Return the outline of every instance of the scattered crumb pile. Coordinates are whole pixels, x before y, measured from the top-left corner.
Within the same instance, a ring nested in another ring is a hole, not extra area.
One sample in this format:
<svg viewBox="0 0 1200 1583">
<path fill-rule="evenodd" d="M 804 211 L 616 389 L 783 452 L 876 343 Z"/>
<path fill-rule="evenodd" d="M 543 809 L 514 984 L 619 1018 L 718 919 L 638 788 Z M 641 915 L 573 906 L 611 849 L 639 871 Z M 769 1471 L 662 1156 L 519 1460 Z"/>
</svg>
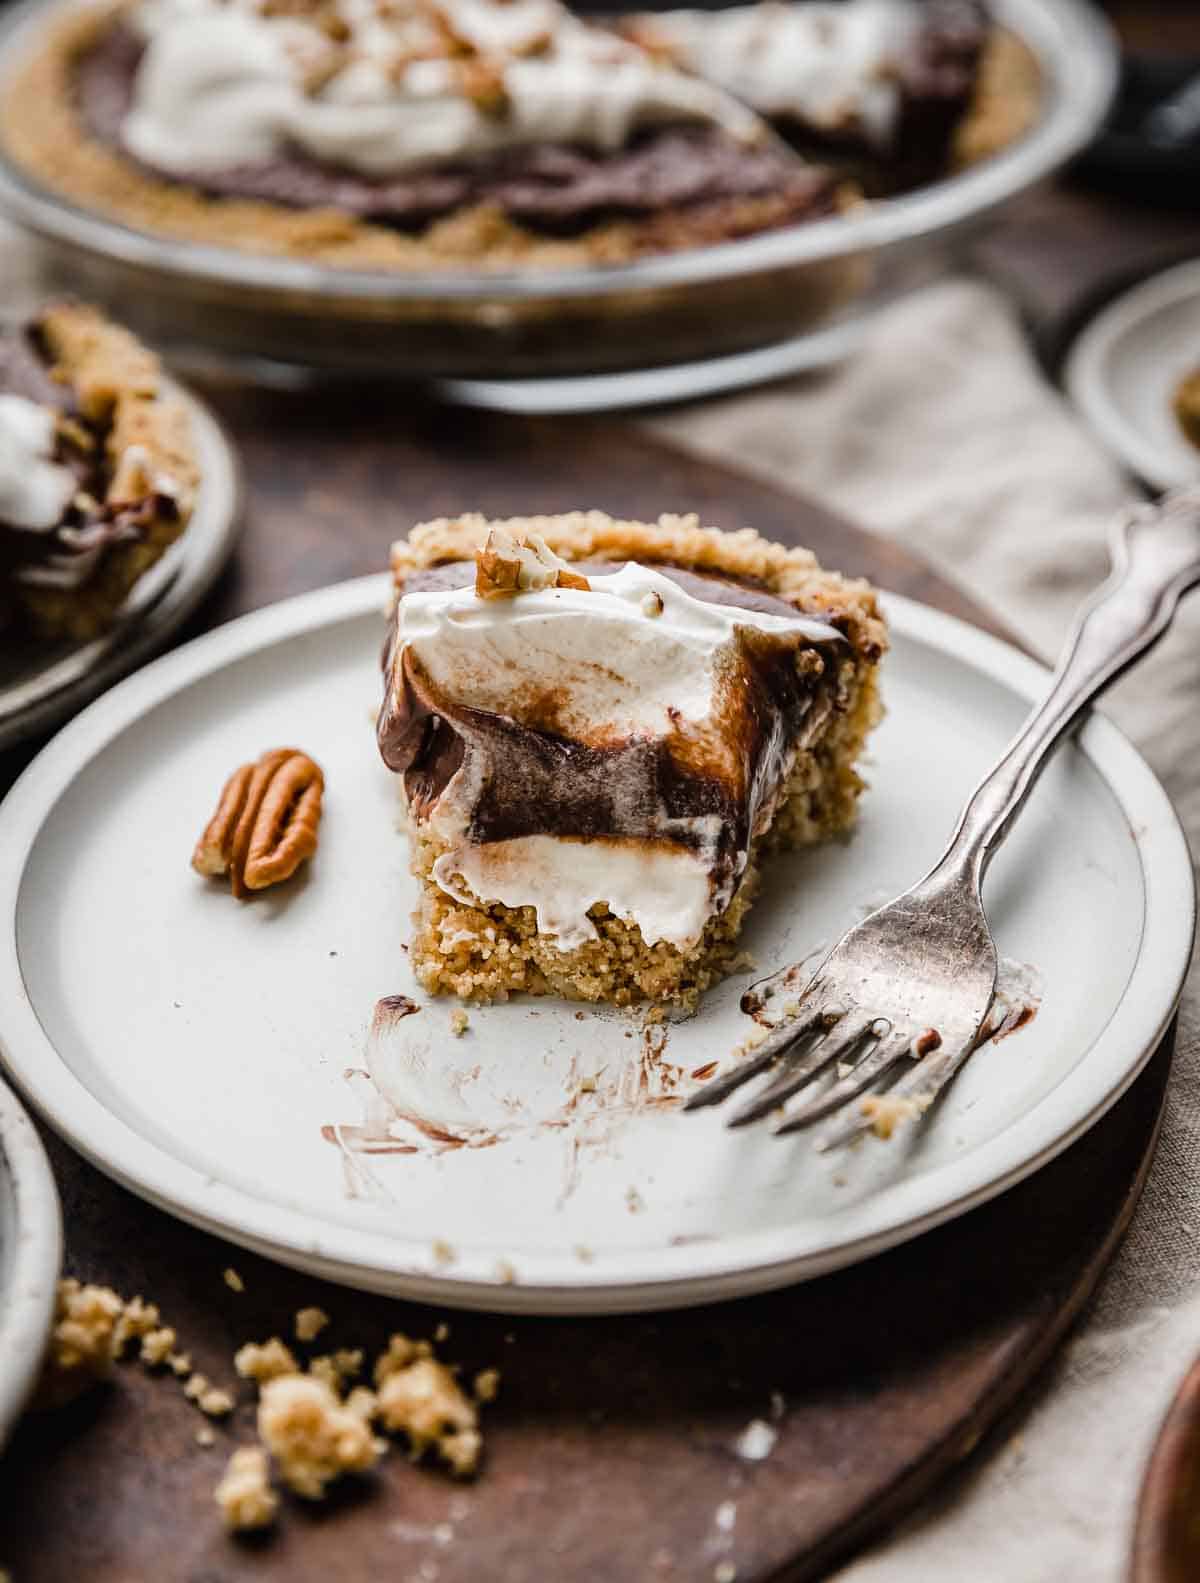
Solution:
<svg viewBox="0 0 1200 1583">
<path fill-rule="evenodd" d="M 110 1288 L 66 1278 L 59 1282 L 54 1318 L 46 1356 L 33 1404 L 36 1409 L 63 1406 L 110 1373 L 113 1362 L 130 1356 L 130 1343 L 137 1343 L 137 1358 L 149 1369 L 169 1368 L 177 1377 L 185 1379 L 184 1393 L 203 1410 L 218 1416 L 232 1409 L 232 1399 L 225 1405 L 226 1393 L 213 1390 L 202 1376 L 193 1373 L 189 1356 L 176 1350 L 176 1330 L 161 1322 L 158 1307 L 137 1296 L 127 1301 Z"/>
<path fill-rule="evenodd" d="M 388 1431 L 406 1433 L 415 1458 L 431 1450 L 458 1475 L 467 1476 L 477 1469 L 482 1444 L 476 1407 L 464 1394 L 450 1369 L 434 1357 L 432 1345 L 397 1333 L 390 1338 L 388 1349 L 377 1359 L 374 1370 L 379 1420 Z M 478 1390 L 476 1381 L 476 1399 L 491 1399 Z"/>
<path fill-rule="evenodd" d="M 36 1407 L 50 1407 L 63 1405 L 110 1371 L 115 1354 L 114 1339 L 116 1324 L 125 1306 L 116 1293 L 107 1288 L 81 1285 L 77 1280 L 65 1279 L 59 1283 L 48 1353 L 34 1399 Z"/>
<path fill-rule="evenodd" d="M 477 1404 L 496 1398 L 500 1373 L 488 1368 L 475 1377 L 472 1398 L 463 1391 L 452 1368 L 435 1358 L 433 1343 L 394 1333 L 371 1369 L 372 1387 L 357 1382 L 364 1370 L 363 1350 L 344 1348 L 311 1358 L 306 1370 L 279 1336 L 241 1347 L 234 1358 L 237 1373 L 260 1387 L 257 1427 L 262 1447 L 236 1451 L 215 1495 L 228 1527 L 238 1529 L 264 1526 L 275 1519 L 278 1503 L 272 1503 L 265 1452 L 269 1452 L 281 1481 L 295 1494 L 307 1500 L 322 1499 L 329 1484 L 344 1474 L 369 1472 L 387 1452 L 389 1442 L 374 1431 L 405 1435 L 414 1460 L 431 1452 L 460 1477 L 476 1472 L 482 1449 Z M 313 1339 L 330 1321 L 320 1309 L 308 1309 L 296 1314 L 295 1332 L 302 1339 Z M 438 1326 L 438 1340 L 448 1337 L 448 1327 Z M 246 1450 L 257 1451 L 259 1460 L 248 1461 Z"/>
<path fill-rule="evenodd" d="M 340 1348 L 308 1358 L 307 1367 L 279 1336 L 241 1346 L 233 1358 L 236 1375 L 258 1387 L 257 1432 L 260 1443 L 234 1449 L 214 1496 L 229 1530 L 264 1529 L 276 1520 L 281 1504 L 271 1476 L 272 1463 L 280 1482 L 302 1499 L 319 1500 L 342 1474 L 369 1472 L 387 1452 L 390 1443 L 376 1431 L 405 1437 L 414 1461 L 430 1453 L 459 1477 L 477 1472 L 482 1450 L 478 1405 L 496 1399 L 500 1375 L 495 1368 L 477 1373 L 470 1396 L 459 1383 L 455 1369 L 436 1358 L 433 1342 L 395 1333 L 369 1370 L 370 1385 L 361 1382 L 367 1366 L 362 1348 Z M 176 1350 L 176 1331 L 162 1323 L 158 1308 L 139 1297 L 127 1301 L 110 1288 L 64 1279 L 59 1285 L 55 1318 L 35 1406 L 62 1406 L 110 1372 L 114 1361 L 135 1354 L 149 1370 L 169 1370 L 183 1381 L 183 1395 L 211 1419 L 227 1418 L 237 1405 L 234 1394 L 193 1369 L 189 1355 Z M 309 1344 L 331 1324 L 328 1313 L 309 1306 L 298 1311 L 292 1324 L 297 1341 Z M 193 1436 L 198 1446 L 211 1446 L 217 1437 L 206 1424 Z M 226 1271 L 223 1278 L 232 1291 L 242 1291 L 241 1282 Z M 439 1343 L 449 1338 L 449 1328 L 441 1323 L 435 1335 Z"/>
</svg>

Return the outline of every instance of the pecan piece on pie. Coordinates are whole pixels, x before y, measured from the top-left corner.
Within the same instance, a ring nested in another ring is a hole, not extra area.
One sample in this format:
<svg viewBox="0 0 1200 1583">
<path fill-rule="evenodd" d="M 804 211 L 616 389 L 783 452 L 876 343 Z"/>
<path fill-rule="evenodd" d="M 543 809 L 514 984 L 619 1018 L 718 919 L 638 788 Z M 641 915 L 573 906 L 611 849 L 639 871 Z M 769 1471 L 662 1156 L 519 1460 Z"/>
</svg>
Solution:
<svg viewBox="0 0 1200 1583">
<path fill-rule="evenodd" d="M 310 757 L 294 747 L 267 751 L 254 763 L 241 766 L 226 781 L 216 810 L 197 843 L 192 858 L 192 867 L 205 876 L 229 877 L 233 894 L 238 898 L 286 880 L 316 851 L 324 783 L 323 771 Z"/>
<path fill-rule="evenodd" d="M 482 599 L 509 598 L 521 593 L 551 587 L 569 588 L 579 591 L 591 591 L 586 577 L 572 570 L 564 560 L 555 554 L 537 533 L 520 538 L 498 527 L 490 530 L 485 541 L 475 552 L 475 595 Z"/>
</svg>

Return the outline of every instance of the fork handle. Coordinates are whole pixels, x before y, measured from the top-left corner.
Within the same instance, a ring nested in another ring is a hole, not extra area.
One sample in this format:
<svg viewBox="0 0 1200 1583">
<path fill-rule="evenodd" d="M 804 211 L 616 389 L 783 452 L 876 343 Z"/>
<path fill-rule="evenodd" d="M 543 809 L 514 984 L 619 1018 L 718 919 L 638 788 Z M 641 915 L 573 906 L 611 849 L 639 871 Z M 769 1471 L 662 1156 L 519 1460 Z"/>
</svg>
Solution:
<svg viewBox="0 0 1200 1583">
<path fill-rule="evenodd" d="M 1182 595 L 1200 582 L 1200 487 L 1172 492 L 1158 503 L 1135 507 L 1115 524 L 1110 543 L 1112 568 L 1109 576 L 1076 614 L 1046 697 L 1037 705 L 1003 756 L 970 797 L 936 873 L 958 870 L 977 883 L 1009 831 L 1052 752 L 1079 721 L 1086 707 L 1166 632 Z"/>
</svg>

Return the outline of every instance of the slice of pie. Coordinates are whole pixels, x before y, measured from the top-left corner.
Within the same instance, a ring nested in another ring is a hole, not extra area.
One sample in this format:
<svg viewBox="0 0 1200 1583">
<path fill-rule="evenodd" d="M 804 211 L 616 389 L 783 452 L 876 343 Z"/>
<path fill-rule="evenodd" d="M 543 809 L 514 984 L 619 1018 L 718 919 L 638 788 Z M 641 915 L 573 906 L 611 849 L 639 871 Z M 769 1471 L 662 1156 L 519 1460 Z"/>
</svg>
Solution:
<svg viewBox="0 0 1200 1583">
<path fill-rule="evenodd" d="M 0 137 L 15 162 L 49 188 L 134 226 L 192 241 L 295 256 L 347 268 L 436 269 L 608 263 L 746 235 L 829 214 L 843 202 L 843 178 L 791 151 L 750 109 L 714 86 L 548 0 L 120 0 L 68 11 L 53 22 L 0 95 Z"/>
<path fill-rule="evenodd" d="M 197 465 L 183 404 L 163 390 L 158 359 L 127 332 L 89 306 L 60 302 L 0 336 L 0 630 L 13 628 L 47 638 L 91 639 L 114 621 L 135 583 L 186 528 L 198 482 Z"/>
<path fill-rule="evenodd" d="M 965 158 L 977 158 L 1017 136 L 1035 115 L 1038 93 L 1036 63 L 1020 43 L 993 23 L 982 0 L 762 0 L 720 8 L 655 11 L 629 16 L 620 25 L 622 33 L 656 54 L 735 96 L 765 118 L 797 148 L 820 159 L 844 164 L 872 194 L 899 192 L 933 179 Z M 1003 117 L 996 116 L 996 99 L 1003 99 Z"/>
<path fill-rule="evenodd" d="M 590 512 L 492 523 L 477 515 L 423 524 L 392 548 L 396 601 L 384 662 L 384 698 L 377 732 L 384 762 L 401 777 L 419 899 L 409 959 L 426 989 L 490 1001 L 520 990 L 627 1004 L 644 999 L 688 1004 L 730 969 L 761 865 L 775 848 L 815 843 L 849 829 L 863 785 L 854 766 L 865 737 L 880 715 L 876 676 L 887 638 L 872 588 L 821 569 L 809 551 L 770 543 L 751 530 L 728 533 L 669 515 L 650 525 Z"/>
</svg>

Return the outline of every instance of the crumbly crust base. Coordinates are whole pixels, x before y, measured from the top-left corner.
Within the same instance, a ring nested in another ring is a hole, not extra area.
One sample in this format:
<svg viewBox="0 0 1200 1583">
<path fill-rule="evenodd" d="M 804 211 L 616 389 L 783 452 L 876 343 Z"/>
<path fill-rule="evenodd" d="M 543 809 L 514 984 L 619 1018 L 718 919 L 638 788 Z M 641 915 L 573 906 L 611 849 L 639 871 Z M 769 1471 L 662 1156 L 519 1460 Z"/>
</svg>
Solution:
<svg viewBox="0 0 1200 1583">
<path fill-rule="evenodd" d="M 550 239 L 517 225 L 493 204 L 476 205 L 433 223 L 420 236 L 410 236 L 332 208 L 292 209 L 266 201 L 210 197 L 189 186 L 156 177 L 92 138 L 75 108 L 72 84 L 73 65 L 132 0 L 104 0 L 56 18 L 30 56 L 11 76 L 0 99 L 0 141 L 14 160 L 46 187 L 92 212 L 161 235 L 259 254 L 280 254 L 343 269 L 411 271 L 454 269 L 508 270 L 514 267 L 561 268 L 624 263 L 643 255 L 681 250 L 750 235 L 788 222 L 791 206 L 772 196 L 723 200 L 643 219 L 608 221 L 570 239 Z M 992 153 L 1026 129 L 1036 117 L 1042 90 L 1035 59 L 1020 41 L 996 29 L 985 56 L 980 95 L 958 136 L 956 157 L 959 164 Z M 843 202 L 849 207 L 858 200 L 848 189 Z M 1014 50 L 1024 54 L 1019 72 Z"/>
<path fill-rule="evenodd" d="M 54 377 L 74 389 L 82 414 L 91 422 L 108 426 L 106 450 L 111 476 L 105 500 L 125 503 L 137 497 L 137 485 L 122 462 L 131 447 L 140 447 L 148 474 L 167 473 L 178 485 L 177 511 L 156 510 L 142 539 L 111 545 L 93 576 L 80 588 L 66 590 L 13 583 L 12 589 L 31 625 L 43 636 L 88 641 L 109 627 L 136 582 L 187 527 L 199 482 L 199 469 L 184 405 L 162 391 L 159 359 L 126 330 L 110 321 L 95 308 L 74 302 L 51 303 L 36 319 L 47 348 L 54 360 Z"/>
<path fill-rule="evenodd" d="M 480 1001 L 501 1000 L 518 991 L 627 1005 L 646 1000 L 693 1006 L 703 991 L 732 971 L 738 959 L 738 936 L 758 886 L 760 866 L 774 850 L 807 846 L 848 831 L 864 784 L 854 767 L 866 736 L 882 715 L 876 672 L 888 640 L 873 588 L 822 569 L 810 551 L 777 545 L 749 529 L 729 533 L 700 526 L 697 516 L 662 516 L 655 524 L 617 520 L 598 510 L 493 523 L 478 514 L 421 524 L 392 548 L 392 570 L 397 596 L 411 571 L 470 557 L 492 526 L 517 534 L 538 533 L 563 559 L 630 559 L 753 580 L 793 602 L 799 610 L 837 622 L 852 649 L 838 679 L 846 702 L 812 747 L 797 756 L 768 828 L 753 840 L 745 873 L 727 909 L 709 922 L 698 944 L 687 952 L 664 942 L 647 946 L 639 929 L 598 904 L 589 911 L 599 938 L 567 953 L 537 932 L 535 910 L 479 901 L 470 907 L 448 896 L 433 880 L 432 869 L 445 847 L 423 826 L 410 829 L 412 871 L 422 885 L 409 959 L 425 990 Z"/>
<path fill-rule="evenodd" d="M 1037 121 L 1043 97 L 1042 73 L 1036 57 L 1024 40 L 1009 30 L 993 27 L 982 54 L 972 105 L 956 132 L 952 150 L 952 167 L 960 169 L 987 158 L 1016 143 Z"/>
<path fill-rule="evenodd" d="M 294 209 L 267 201 L 211 197 L 188 185 L 156 177 L 93 138 L 75 107 L 72 84 L 75 62 L 129 5 L 129 0 L 95 5 L 57 18 L 26 62 L 13 73 L 0 100 L 0 140 L 12 158 L 47 187 L 85 209 L 157 234 L 260 254 L 282 254 L 339 268 L 362 270 L 435 271 L 454 268 L 498 271 L 520 266 L 555 268 L 624 263 L 638 257 L 733 239 L 781 225 L 792 216 L 794 204 L 773 195 L 717 200 L 640 219 L 608 221 L 574 238 L 552 239 L 518 225 L 493 204 L 474 204 L 411 236 L 333 208 Z"/>
</svg>

